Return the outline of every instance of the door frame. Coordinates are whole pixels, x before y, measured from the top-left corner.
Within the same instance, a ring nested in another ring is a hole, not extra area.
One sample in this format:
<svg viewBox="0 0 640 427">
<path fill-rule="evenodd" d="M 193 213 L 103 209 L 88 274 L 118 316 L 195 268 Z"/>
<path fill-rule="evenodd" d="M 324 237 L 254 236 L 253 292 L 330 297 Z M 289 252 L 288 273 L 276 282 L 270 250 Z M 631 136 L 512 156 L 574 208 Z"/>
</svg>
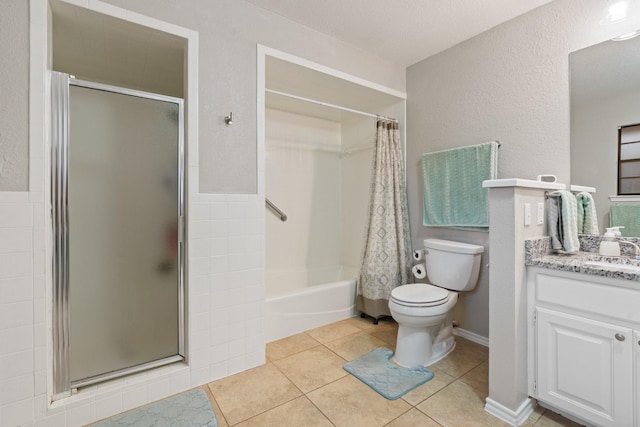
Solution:
<svg viewBox="0 0 640 427">
<path fill-rule="evenodd" d="M 184 192 L 185 188 L 184 141 L 184 101 L 179 98 L 116 86 L 77 79 L 66 74 L 51 71 L 51 97 L 52 101 L 51 122 L 51 168 L 52 238 L 53 304 L 52 308 L 53 320 L 53 383 L 55 395 L 65 395 L 78 388 L 185 360 L 185 221 Z M 69 337 L 70 319 L 69 294 L 70 288 L 69 275 L 69 246 L 68 189 L 69 159 L 69 86 L 80 87 L 129 96 L 178 104 L 178 162 L 177 166 L 178 185 L 177 200 L 178 254 L 178 354 L 164 358 L 74 381 L 71 381 L 69 362 Z"/>
</svg>

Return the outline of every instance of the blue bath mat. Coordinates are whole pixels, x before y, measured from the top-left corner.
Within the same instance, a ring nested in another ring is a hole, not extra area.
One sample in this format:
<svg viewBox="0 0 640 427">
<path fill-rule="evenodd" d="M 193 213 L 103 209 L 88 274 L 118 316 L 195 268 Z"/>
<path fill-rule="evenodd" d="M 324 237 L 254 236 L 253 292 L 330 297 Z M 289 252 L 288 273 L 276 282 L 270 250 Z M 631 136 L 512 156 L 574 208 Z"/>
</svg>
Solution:
<svg viewBox="0 0 640 427">
<path fill-rule="evenodd" d="M 201 389 L 196 389 L 171 397 L 167 398 L 109 418 L 91 425 L 93 427 L 167 427 L 171 426 L 190 427 L 217 427 L 218 424 L 207 393 Z"/>
<path fill-rule="evenodd" d="M 343 368 L 384 397 L 390 400 L 394 400 L 399 398 L 410 391 L 432 379 L 434 376 L 433 372 L 424 367 L 408 368 L 399 367 L 389 360 L 394 355 L 391 349 L 380 347 L 345 364 Z"/>
</svg>

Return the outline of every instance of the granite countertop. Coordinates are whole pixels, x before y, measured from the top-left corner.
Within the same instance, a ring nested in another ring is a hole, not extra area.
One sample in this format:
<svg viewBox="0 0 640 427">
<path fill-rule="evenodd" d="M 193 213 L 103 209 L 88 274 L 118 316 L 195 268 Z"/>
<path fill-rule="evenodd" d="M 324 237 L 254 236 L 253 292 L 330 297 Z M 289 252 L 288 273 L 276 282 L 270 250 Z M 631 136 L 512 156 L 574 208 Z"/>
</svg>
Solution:
<svg viewBox="0 0 640 427">
<path fill-rule="evenodd" d="M 607 256 L 599 255 L 597 251 L 585 250 L 595 248 L 592 241 L 585 244 L 581 241 L 581 252 L 569 254 L 553 253 L 550 248 L 550 238 L 529 239 L 525 241 L 525 265 L 562 271 L 572 272 L 596 276 L 628 280 L 640 282 L 640 262 L 623 251 L 623 256 Z M 594 262 L 616 264 L 620 266 L 589 265 Z M 638 267 L 637 271 L 634 267 Z"/>
</svg>

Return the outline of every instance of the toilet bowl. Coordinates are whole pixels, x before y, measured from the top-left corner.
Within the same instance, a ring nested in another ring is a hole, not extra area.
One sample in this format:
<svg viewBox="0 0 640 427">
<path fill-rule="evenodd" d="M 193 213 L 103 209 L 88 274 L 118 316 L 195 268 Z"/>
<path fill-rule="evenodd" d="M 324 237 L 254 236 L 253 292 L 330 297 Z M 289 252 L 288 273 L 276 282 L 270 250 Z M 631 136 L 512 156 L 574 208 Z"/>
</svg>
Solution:
<svg viewBox="0 0 640 427">
<path fill-rule="evenodd" d="M 485 249 L 481 246 L 436 239 L 426 239 L 424 242 L 427 273 L 431 283 L 406 284 L 393 289 L 389 303 L 389 308 L 392 316 L 399 325 L 395 353 L 392 359 L 396 364 L 406 367 L 428 366 L 447 356 L 455 347 L 455 340 L 453 336 L 452 317 L 451 312 L 458 299 L 458 291 L 467 291 L 475 288 L 479 274 L 480 264 L 480 255 Z"/>
</svg>

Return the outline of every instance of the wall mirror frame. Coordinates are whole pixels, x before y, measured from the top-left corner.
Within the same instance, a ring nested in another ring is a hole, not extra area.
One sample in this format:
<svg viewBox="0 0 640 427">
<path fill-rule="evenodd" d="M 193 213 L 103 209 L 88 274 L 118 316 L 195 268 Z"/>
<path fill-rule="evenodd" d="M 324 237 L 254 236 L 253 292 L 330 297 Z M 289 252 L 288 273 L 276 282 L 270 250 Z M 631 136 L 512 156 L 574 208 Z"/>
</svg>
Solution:
<svg viewBox="0 0 640 427">
<path fill-rule="evenodd" d="M 618 170 L 619 150 L 618 131 L 620 127 L 640 123 L 640 54 L 640 36 L 623 40 L 619 37 L 570 53 L 570 90 L 571 136 L 570 146 L 571 158 L 571 184 L 597 188 L 593 195 L 598 215 L 598 223 L 601 231 L 610 224 L 610 207 L 615 204 L 633 204 L 640 205 L 640 196 L 618 196 Z"/>
</svg>

